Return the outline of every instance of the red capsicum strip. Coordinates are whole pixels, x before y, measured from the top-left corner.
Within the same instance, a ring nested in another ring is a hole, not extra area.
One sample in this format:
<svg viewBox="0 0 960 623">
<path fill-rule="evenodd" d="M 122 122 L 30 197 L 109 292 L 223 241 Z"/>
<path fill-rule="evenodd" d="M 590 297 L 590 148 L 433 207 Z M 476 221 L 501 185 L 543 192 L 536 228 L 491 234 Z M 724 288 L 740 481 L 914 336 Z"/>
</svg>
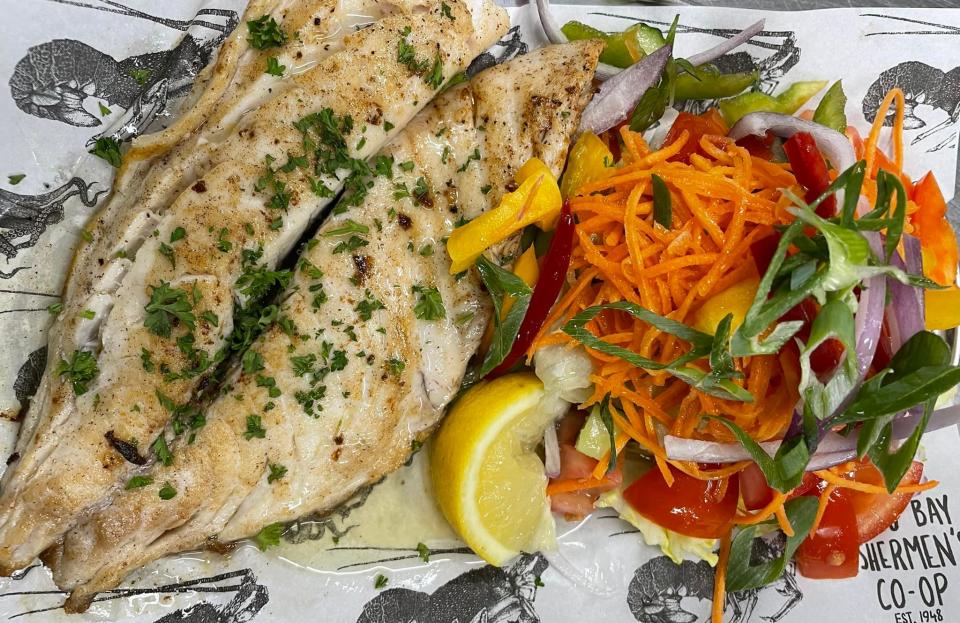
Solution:
<svg viewBox="0 0 960 623">
<path fill-rule="evenodd" d="M 569 204 L 564 202 L 551 243 L 543 259 L 540 275 L 532 293 L 529 306 L 510 352 L 501 363 L 488 374 L 487 378 L 494 378 L 505 373 L 523 357 L 543 324 L 562 289 L 570 263 L 573 246 L 575 223 Z"/>
<path fill-rule="evenodd" d="M 806 190 L 805 198 L 806 202 L 812 202 L 826 191 L 832 181 L 828 174 L 826 163 L 812 135 L 806 132 L 798 132 L 784 142 L 783 147 L 791 165 L 793 173 L 797 180 Z M 831 195 L 817 207 L 816 211 L 819 216 L 826 218 L 836 215 L 836 203 L 835 196 Z"/>
</svg>

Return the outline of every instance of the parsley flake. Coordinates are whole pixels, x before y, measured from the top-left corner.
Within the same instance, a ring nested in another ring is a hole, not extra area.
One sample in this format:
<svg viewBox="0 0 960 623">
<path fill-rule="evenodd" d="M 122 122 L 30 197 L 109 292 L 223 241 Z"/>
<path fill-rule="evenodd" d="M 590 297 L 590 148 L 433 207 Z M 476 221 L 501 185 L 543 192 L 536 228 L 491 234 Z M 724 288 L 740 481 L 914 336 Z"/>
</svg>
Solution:
<svg viewBox="0 0 960 623">
<path fill-rule="evenodd" d="M 72 384 L 74 391 L 77 395 L 82 395 L 88 391 L 88 383 L 96 377 L 99 371 L 97 366 L 96 359 L 90 351 L 75 350 L 69 361 L 62 359 L 61 358 L 55 372 L 57 376 L 66 377 Z"/>
<path fill-rule="evenodd" d="M 254 438 L 264 439 L 266 435 L 266 431 L 262 424 L 261 416 L 255 414 L 251 414 L 246 417 L 246 430 L 243 436 L 248 441 Z"/>
<path fill-rule="evenodd" d="M 264 15 L 252 21 L 247 21 L 248 35 L 247 40 L 253 48 L 262 50 L 283 45 L 287 40 L 287 36 L 275 19 L 267 15 Z"/>
<path fill-rule="evenodd" d="M 431 286 L 415 285 L 411 290 L 420 297 L 414 307 L 414 311 L 417 318 L 423 320 L 434 321 L 442 319 L 446 317 L 445 310 L 441 295 L 437 287 Z"/>
<path fill-rule="evenodd" d="M 286 68 L 286 66 L 279 63 L 279 60 L 275 57 L 269 57 L 267 60 L 267 65 L 265 71 L 265 73 L 276 76 L 282 77 Z"/>
</svg>

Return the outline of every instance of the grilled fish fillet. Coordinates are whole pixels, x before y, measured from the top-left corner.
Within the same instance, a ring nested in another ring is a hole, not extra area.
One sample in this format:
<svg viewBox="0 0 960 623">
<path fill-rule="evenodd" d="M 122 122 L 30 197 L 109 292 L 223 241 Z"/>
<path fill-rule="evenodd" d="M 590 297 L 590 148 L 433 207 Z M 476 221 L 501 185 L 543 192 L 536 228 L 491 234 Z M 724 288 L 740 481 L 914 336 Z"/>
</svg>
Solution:
<svg viewBox="0 0 960 623">
<path fill-rule="evenodd" d="M 233 36 L 218 61 L 225 75 L 213 74 L 196 104 L 207 113 L 205 122 L 191 116 L 172 134 L 142 142 L 120 174 L 114 197 L 93 225 L 93 241 L 79 251 L 66 290 L 64 310 L 51 336 L 49 365 L 13 462 L 5 475 L 0 500 L 0 570 L 8 573 L 24 566 L 114 493 L 137 467 L 166 452 L 160 435 L 171 417 L 177 433 L 200 426 L 200 414 L 187 415 L 182 407 L 207 381 L 229 348 L 269 320 L 271 307 L 260 309 L 265 294 L 287 280 L 275 267 L 345 183 L 358 202 L 370 176 L 361 165 L 430 101 L 442 85 L 507 30 L 506 12 L 485 0 L 374 2 L 343 0 L 289 1 L 285 3 L 259 3 L 254 11 L 269 5 L 291 42 L 262 52 L 250 49 L 244 34 Z M 264 73 L 268 55 L 287 67 L 283 79 Z M 372 24 L 353 32 L 353 14 L 371 14 Z M 260 37 L 277 39 L 276 31 L 261 23 Z"/>
<path fill-rule="evenodd" d="M 489 300 L 475 274 L 451 276 L 443 242 L 461 218 L 472 219 L 496 204 L 521 164 L 536 155 L 559 175 L 570 139 L 589 95 L 594 68 L 602 46 L 594 40 L 542 48 L 480 74 L 469 83 L 446 91 L 377 156 L 380 173 L 362 203 L 330 219 L 306 248 L 280 309 L 278 322 L 255 342 L 228 388 L 206 411 L 206 423 L 193 440 L 175 443 L 171 463 L 146 469 L 136 487 L 122 492 L 66 536 L 59 551 L 49 559 L 58 586 L 72 591 L 67 610 L 83 610 L 96 593 L 115 586 L 132 570 L 166 554 L 255 535 L 266 526 L 337 506 L 361 487 L 398 468 L 438 422 L 457 390 L 490 316 Z"/>
</svg>

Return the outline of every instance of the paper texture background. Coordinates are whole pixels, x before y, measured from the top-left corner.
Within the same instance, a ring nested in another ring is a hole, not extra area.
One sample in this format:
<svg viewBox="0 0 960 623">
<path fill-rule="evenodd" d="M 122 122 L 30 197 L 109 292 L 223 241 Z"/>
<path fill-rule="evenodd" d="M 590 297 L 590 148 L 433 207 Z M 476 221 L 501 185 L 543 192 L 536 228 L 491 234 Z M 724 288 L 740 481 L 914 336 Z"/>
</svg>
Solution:
<svg viewBox="0 0 960 623">
<path fill-rule="evenodd" d="M 227 558 L 204 553 L 159 562 L 138 573 L 119 591 L 105 595 L 84 615 L 67 616 L 58 609 L 62 599 L 43 568 L 34 568 L 15 579 L 0 579 L 0 617 L 30 621 L 120 621 L 213 623 L 317 621 L 381 622 L 636 621 L 643 623 L 691 623 L 708 620 L 713 571 L 703 562 L 677 567 L 646 546 L 628 525 L 602 511 L 582 524 L 561 524 L 559 553 L 525 556 L 502 571 L 486 566 L 456 541 L 424 493 L 422 453 L 411 465 L 329 517 L 300 522 L 286 534 L 287 543 L 265 555 L 245 544 Z M 44 363 L 43 348 L 49 305 L 57 301 L 62 279 L 82 227 L 111 183 L 112 169 L 85 151 L 97 136 L 143 128 L 153 110 L 164 110 L 155 123 L 161 126 L 195 75 L 242 13 L 243 1 L 88 0 L 1 1 L 0 78 L 9 90 L 0 92 L 0 367 L 0 411 L 12 415 L 30 394 Z M 864 128 L 887 88 L 900 85 L 913 105 L 907 142 L 907 171 L 915 177 L 932 168 L 949 195 L 955 186 L 960 105 L 960 9 L 844 9 L 789 13 L 695 7 L 595 6 L 555 6 L 560 23 L 576 18 L 608 30 L 620 30 L 636 18 L 665 25 L 679 12 L 678 57 L 701 50 L 762 17 L 767 19 L 765 33 L 729 61 L 759 66 L 765 91 L 799 79 L 844 79 L 849 122 Z M 916 497 L 896 528 L 861 549 L 861 575 L 849 581 L 811 582 L 789 573 L 775 585 L 728 598 L 726 621 L 919 622 L 960 620 L 960 539 L 954 525 L 960 521 L 957 430 L 948 428 L 925 438 L 926 476 L 942 481 L 940 487 Z M 517 28 L 492 51 L 496 58 L 508 57 L 545 42 L 527 6 L 511 10 Z M 153 69 L 150 80 L 136 91 L 109 88 L 110 78 L 145 64 Z M 16 422 L 0 419 L 0 457 L 5 456 L 16 431 Z M 416 555 L 416 542 L 425 541 L 434 552 L 427 564 Z M 376 591 L 373 579 L 379 572 L 390 578 L 386 589 Z M 18 185 L 6 182 L 11 174 L 27 175 Z"/>
</svg>

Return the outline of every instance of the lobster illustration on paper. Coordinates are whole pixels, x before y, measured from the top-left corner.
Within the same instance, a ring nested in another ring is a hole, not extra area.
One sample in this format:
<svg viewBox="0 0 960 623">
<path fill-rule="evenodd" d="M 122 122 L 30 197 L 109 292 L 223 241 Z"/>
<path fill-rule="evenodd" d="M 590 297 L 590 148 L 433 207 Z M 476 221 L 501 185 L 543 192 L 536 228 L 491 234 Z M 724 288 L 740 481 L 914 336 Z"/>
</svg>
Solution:
<svg viewBox="0 0 960 623">
<path fill-rule="evenodd" d="M 100 0 L 104 6 L 80 5 L 84 7 L 148 20 L 186 33 L 174 49 L 141 54 L 118 60 L 83 42 L 71 39 L 57 39 L 31 47 L 16 65 L 9 83 L 12 96 L 19 109 L 31 115 L 80 127 L 95 127 L 103 124 L 102 118 L 87 109 L 94 101 L 124 108 L 127 119 L 117 125 L 123 134 L 113 137 L 123 141 L 144 130 L 165 107 L 168 98 L 184 96 L 190 88 L 196 75 L 208 62 L 213 52 L 238 23 L 237 12 L 220 9 L 200 9 L 192 20 L 175 20 L 151 15 L 125 6 L 111 0 Z M 187 30 L 192 26 L 197 26 L 214 33 L 210 37 L 200 38 Z"/>
<path fill-rule="evenodd" d="M 933 152 L 956 145 L 956 125 L 960 119 L 960 66 L 947 70 L 936 67 L 924 62 L 912 60 L 900 63 L 882 72 L 869 88 L 862 102 L 862 111 L 867 121 L 872 121 L 879 110 L 880 104 L 889 90 L 896 87 L 903 91 L 905 102 L 904 130 L 924 130 L 912 138 L 911 145 L 932 138 L 938 141 L 928 148 L 927 152 Z M 865 36 L 918 36 L 933 35 L 960 36 L 960 27 L 929 22 L 898 16 L 867 13 L 864 17 L 874 17 L 910 24 L 921 29 L 910 30 L 870 32 Z M 890 110 L 884 122 L 886 126 L 894 123 L 894 111 Z M 933 124 L 938 116 L 945 117 Z"/>
<path fill-rule="evenodd" d="M 48 226 L 58 223 L 63 219 L 65 202 L 76 195 L 84 206 L 91 207 L 95 205 L 100 195 L 106 192 L 90 193 L 91 184 L 78 177 L 73 177 L 63 185 L 48 192 L 35 195 L 22 195 L 6 190 L 0 189 L 0 253 L 10 259 L 16 256 L 20 250 L 34 246 Z M 14 274 L 0 273 L 0 277 L 9 278 Z"/>
<path fill-rule="evenodd" d="M 211 598 L 167 613 L 154 623 L 246 623 L 252 620 L 269 601 L 269 592 L 266 586 L 260 584 L 251 569 L 241 569 L 216 575 L 150 588 L 119 588 L 100 595 L 95 601 L 99 602 L 128 599 L 133 597 L 155 595 L 196 594 L 201 593 L 214 595 L 227 594 L 231 597 L 224 603 L 218 603 Z M 0 597 L 7 597 L 51 595 L 60 599 L 64 593 L 57 590 L 35 591 L 13 591 L 0 593 Z M 42 615 L 32 620 L 43 620 L 43 613 L 60 609 L 60 605 L 17 612 L 10 618 L 18 618 Z M 24 569 L 10 578 L 14 580 L 22 580 L 35 566 Z"/>
<path fill-rule="evenodd" d="M 549 564 L 541 554 L 523 554 L 508 568 L 499 568 L 489 565 L 463 573 L 440 587 L 431 594 L 404 588 L 385 589 L 365 605 L 356 623 L 539 623 L 540 619 L 534 608 L 539 578 Z"/>
<path fill-rule="evenodd" d="M 627 602 L 629 608 L 639 623 L 696 623 L 702 620 L 698 615 L 685 609 L 684 599 L 711 600 L 713 595 L 714 569 L 706 562 L 685 560 L 679 565 L 663 555 L 650 560 L 636 570 L 628 589 Z M 727 594 L 724 610 L 729 614 L 731 623 L 748 623 L 752 621 L 762 593 L 772 590 L 784 598 L 775 612 L 759 617 L 764 621 L 776 623 L 784 618 L 802 599 L 802 594 L 796 581 L 794 569 L 789 568 L 780 579 L 766 587 Z M 757 562 L 772 560 L 781 554 L 783 543 L 769 542 L 763 539 L 755 539 L 753 555 Z"/>
</svg>

